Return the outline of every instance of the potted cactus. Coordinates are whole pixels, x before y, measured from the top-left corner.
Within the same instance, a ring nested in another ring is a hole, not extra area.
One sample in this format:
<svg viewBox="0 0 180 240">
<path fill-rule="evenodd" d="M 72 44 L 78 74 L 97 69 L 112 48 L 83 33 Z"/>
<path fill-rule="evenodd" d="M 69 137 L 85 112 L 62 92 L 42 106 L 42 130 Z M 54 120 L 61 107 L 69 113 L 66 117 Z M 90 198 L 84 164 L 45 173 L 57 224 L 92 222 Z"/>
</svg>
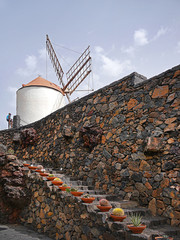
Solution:
<svg viewBox="0 0 180 240">
<path fill-rule="evenodd" d="M 95 198 L 90 196 L 89 194 L 86 194 L 82 196 L 81 200 L 85 203 L 92 203 L 95 199 Z"/>
<path fill-rule="evenodd" d="M 59 186 L 59 188 L 61 191 L 65 191 L 66 189 L 70 189 L 69 185 L 68 187 L 67 184 L 62 184 L 62 186 Z"/>
<path fill-rule="evenodd" d="M 97 208 L 100 209 L 101 212 L 108 212 L 112 207 L 109 201 L 105 199 L 101 199 L 99 202 L 99 205 L 97 205 Z"/>
<path fill-rule="evenodd" d="M 49 174 L 46 178 L 48 179 L 46 180 L 53 181 L 56 177 L 53 175 L 55 174 Z"/>
<path fill-rule="evenodd" d="M 71 187 L 73 188 L 67 189 L 66 188 L 66 192 L 70 192 L 73 196 L 79 197 L 84 193 L 79 191 L 78 190 L 78 189 Z"/>
<path fill-rule="evenodd" d="M 133 233 L 138 234 L 142 233 L 143 231 L 146 227 L 147 226 L 141 223 L 142 217 L 140 214 L 136 213 L 135 213 L 130 215 L 130 219 L 132 223 L 132 224 L 126 226 L 133 232 Z"/>
<path fill-rule="evenodd" d="M 58 186 L 63 184 L 63 181 L 59 178 L 54 178 L 56 179 L 52 180 L 52 184 L 57 185 Z"/>
<path fill-rule="evenodd" d="M 46 177 L 50 174 L 48 173 L 47 172 L 46 174 L 45 169 L 41 169 L 41 172 L 39 174 L 44 177 Z"/>
<path fill-rule="evenodd" d="M 34 167 L 32 163 L 31 165 L 27 167 L 31 170 L 36 170 L 37 168 L 35 165 Z"/>
<path fill-rule="evenodd" d="M 43 169 L 43 166 L 42 165 L 38 165 L 36 170 L 34 171 L 40 173 L 41 173 Z"/>
<path fill-rule="evenodd" d="M 110 216 L 113 220 L 114 221 L 118 221 L 122 222 L 126 217 L 124 214 L 124 210 L 121 208 L 114 208 Z"/>
<path fill-rule="evenodd" d="M 24 167 L 27 167 L 31 165 L 29 164 L 25 161 L 23 164 Z"/>
</svg>

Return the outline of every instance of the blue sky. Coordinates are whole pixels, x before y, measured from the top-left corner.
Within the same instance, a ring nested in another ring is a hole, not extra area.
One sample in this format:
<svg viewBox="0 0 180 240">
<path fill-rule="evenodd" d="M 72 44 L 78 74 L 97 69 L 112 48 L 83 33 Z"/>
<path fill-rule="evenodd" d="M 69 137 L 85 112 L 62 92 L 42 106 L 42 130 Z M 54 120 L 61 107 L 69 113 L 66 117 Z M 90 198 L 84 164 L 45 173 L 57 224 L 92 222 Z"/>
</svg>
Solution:
<svg viewBox="0 0 180 240">
<path fill-rule="evenodd" d="M 82 84 L 81 89 L 87 89 L 88 85 L 96 90 L 135 71 L 149 78 L 177 65 L 180 64 L 180 13 L 179 15 L 180 4 L 180 0 L 28 0 L 0 0 L 0 81 L 1 85 L 0 92 L 0 129 L 5 129 L 7 125 L 5 118 L 8 112 L 16 115 L 16 90 L 20 88 L 23 83 L 27 83 L 34 79 L 39 75 L 57 84 L 58 82 L 49 59 L 46 55 L 45 46 L 45 38 L 47 33 L 49 35 L 64 71 L 65 73 L 79 56 L 79 54 L 64 48 L 65 47 L 80 53 L 84 51 L 89 44 L 91 47 L 91 53 L 93 61 L 93 75 Z M 72 99 L 81 96 L 79 91 L 72 96 Z"/>
</svg>

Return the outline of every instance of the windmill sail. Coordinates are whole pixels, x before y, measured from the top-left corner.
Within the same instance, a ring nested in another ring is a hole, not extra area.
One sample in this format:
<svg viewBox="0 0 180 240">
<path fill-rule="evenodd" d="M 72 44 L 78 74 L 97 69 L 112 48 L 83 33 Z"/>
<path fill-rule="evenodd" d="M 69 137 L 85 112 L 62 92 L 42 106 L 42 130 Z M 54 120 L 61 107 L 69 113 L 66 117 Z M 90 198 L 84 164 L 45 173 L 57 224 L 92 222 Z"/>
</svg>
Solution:
<svg viewBox="0 0 180 240">
<path fill-rule="evenodd" d="M 64 73 L 61 66 L 56 54 L 49 38 L 47 34 L 46 36 L 46 48 L 49 55 L 49 56 L 54 68 L 59 81 L 63 88 L 64 88 L 65 85 L 63 81 L 63 77 Z M 68 94 L 66 94 L 66 96 L 69 102 L 70 102 L 70 99 Z"/>
<path fill-rule="evenodd" d="M 91 63 L 90 50 L 90 46 L 83 52 L 79 58 L 69 70 L 66 74 L 67 80 L 67 84 L 64 84 L 63 79 L 64 72 L 63 71 L 61 66 L 48 35 L 46 35 L 46 48 L 52 63 L 61 86 L 62 86 L 62 91 L 66 96 L 70 103 L 70 99 L 69 95 L 71 95 L 82 82 L 90 73 L 91 71 Z"/>
<path fill-rule="evenodd" d="M 91 70 L 91 63 L 90 50 L 90 46 L 88 46 L 88 47 L 82 54 L 79 58 L 69 70 L 66 74 L 67 80 L 68 81 L 66 85 L 64 86 L 63 91 L 65 92 L 67 91 L 71 95 L 75 90 L 88 75 L 90 74 Z"/>
</svg>

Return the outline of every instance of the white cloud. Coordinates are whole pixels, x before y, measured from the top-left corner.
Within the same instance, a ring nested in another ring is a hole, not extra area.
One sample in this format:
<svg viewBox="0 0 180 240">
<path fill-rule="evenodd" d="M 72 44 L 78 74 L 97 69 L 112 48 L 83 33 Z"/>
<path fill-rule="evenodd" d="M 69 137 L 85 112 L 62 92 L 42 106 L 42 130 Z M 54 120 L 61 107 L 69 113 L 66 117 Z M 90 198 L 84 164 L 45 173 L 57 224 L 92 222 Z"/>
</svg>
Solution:
<svg viewBox="0 0 180 240">
<path fill-rule="evenodd" d="M 180 40 L 177 44 L 177 52 L 180 53 Z"/>
<path fill-rule="evenodd" d="M 36 56 L 32 55 L 33 56 L 28 56 L 25 60 L 27 68 L 31 70 L 32 71 L 36 69 L 37 64 L 37 60 Z"/>
<path fill-rule="evenodd" d="M 105 72 L 107 74 L 110 76 L 115 77 L 117 77 L 124 72 L 124 70 L 130 69 L 131 68 L 131 64 L 130 60 L 126 60 L 122 62 L 121 62 L 117 59 L 112 59 L 108 57 L 107 57 L 104 55 L 101 56 L 102 60 L 102 64 L 103 62 L 102 68 Z"/>
<path fill-rule="evenodd" d="M 140 30 L 136 30 L 134 33 L 134 39 L 135 45 L 142 46 L 143 46 L 149 43 L 148 40 L 147 35 L 147 31 L 144 29 L 138 29 Z"/>
<path fill-rule="evenodd" d="M 104 52 L 104 49 L 102 47 L 98 46 L 95 47 L 95 51 L 96 53 L 100 53 Z"/>
<path fill-rule="evenodd" d="M 167 28 L 161 27 L 153 38 L 152 40 L 156 40 L 160 37 L 166 34 L 168 30 Z"/>
<path fill-rule="evenodd" d="M 42 48 L 44 49 L 40 49 L 38 52 L 39 54 L 39 58 L 43 60 L 46 60 L 46 48 Z"/>
<path fill-rule="evenodd" d="M 33 55 L 29 56 L 27 56 L 25 60 L 25 66 L 24 68 L 20 68 L 16 70 L 17 74 L 23 77 L 33 76 L 31 75 L 36 74 L 37 68 L 37 57 Z"/>
<path fill-rule="evenodd" d="M 135 49 L 135 47 L 134 46 L 130 46 L 126 48 L 124 47 L 121 48 L 121 52 L 124 53 L 131 55 L 134 55 Z"/>
<path fill-rule="evenodd" d="M 112 58 L 107 56 L 103 48 L 99 46 L 97 47 L 95 47 L 95 53 L 96 69 L 94 74 L 97 81 L 100 79 L 104 79 L 104 77 L 105 75 L 107 79 L 111 77 L 115 78 L 119 78 L 121 74 L 128 70 L 132 69 L 131 61 L 127 59 L 127 60 L 120 61 L 119 59 Z M 111 81 L 113 80 L 112 78 Z"/>
</svg>

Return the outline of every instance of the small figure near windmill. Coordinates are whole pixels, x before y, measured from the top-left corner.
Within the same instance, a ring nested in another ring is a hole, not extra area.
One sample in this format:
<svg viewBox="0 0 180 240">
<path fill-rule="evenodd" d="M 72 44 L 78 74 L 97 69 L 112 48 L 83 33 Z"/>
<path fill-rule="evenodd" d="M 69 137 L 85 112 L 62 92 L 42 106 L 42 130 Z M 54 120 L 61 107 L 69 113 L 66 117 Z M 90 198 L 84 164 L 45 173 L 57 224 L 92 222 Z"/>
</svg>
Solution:
<svg viewBox="0 0 180 240">
<path fill-rule="evenodd" d="M 7 115 L 6 119 L 8 123 L 8 129 L 12 128 L 13 124 L 13 121 L 11 117 L 11 113 L 7 113 L 9 114 Z"/>
</svg>

